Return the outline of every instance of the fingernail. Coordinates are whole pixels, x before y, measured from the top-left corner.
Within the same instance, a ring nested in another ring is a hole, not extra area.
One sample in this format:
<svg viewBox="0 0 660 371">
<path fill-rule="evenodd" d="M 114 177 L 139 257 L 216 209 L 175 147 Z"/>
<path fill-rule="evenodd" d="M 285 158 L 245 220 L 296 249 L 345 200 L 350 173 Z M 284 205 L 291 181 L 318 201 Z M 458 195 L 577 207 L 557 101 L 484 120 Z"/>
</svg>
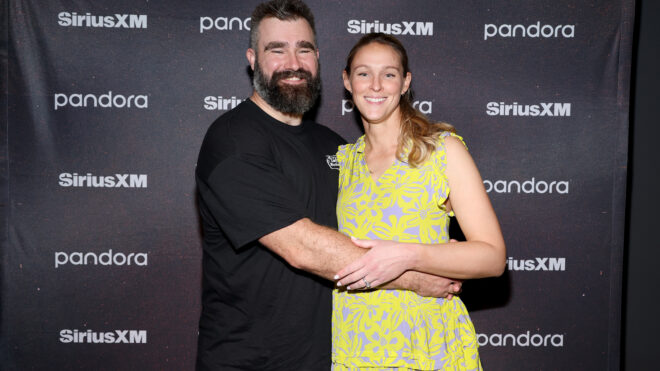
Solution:
<svg viewBox="0 0 660 371">
<path fill-rule="evenodd" d="M 338 287 L 343 285 L 342 284 L 342 283 L 338 281 L 337 284 Z"/>
<path fill-rule="evenodd" d="M 332 278 L 336 280 L 340 277 L 337 275 L 336 275 Z"/>
</svg>

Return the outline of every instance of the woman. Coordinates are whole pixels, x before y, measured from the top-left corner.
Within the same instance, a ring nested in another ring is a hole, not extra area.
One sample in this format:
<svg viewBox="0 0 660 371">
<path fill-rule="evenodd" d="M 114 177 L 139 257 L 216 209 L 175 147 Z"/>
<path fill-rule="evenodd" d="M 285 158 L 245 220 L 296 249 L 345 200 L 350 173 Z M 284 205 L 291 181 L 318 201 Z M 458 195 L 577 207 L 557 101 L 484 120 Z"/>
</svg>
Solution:
<svg viewBox="0 0 660 371">
<path fill-rule="evenodd" d="M 451 125 L 432 123 L 412 107 L 407 53 L 401 43 L 392 36 L 376 33 L 363 36 L 349 53 L 343 76 L 344 83 L 361 115 L 365 134 L 354 143 L 340 147 L 337 156 L 341 167 L 337 211 L 340 231 L 353 237 L 356 245 L 371 249 L 364 256 L 338 272 L 338 286 L 349 291 L 335 290 L 333 317 L 333 369 L 338 370 L 477 370 L 481 368 L 475 331 L 464 305 L 457 296 L 451 300 L 422 297 L 410 291 L 386 290 L 367 290 L 392 280 L 408 269 L 458 279 L 478 278 L 501 275 L 505 265 L 505 247 L 499 225 L 474 162 Z M 453 212 L 456 216 L 467 242 L 448 242 L 448 222 Z"/>
</svg>

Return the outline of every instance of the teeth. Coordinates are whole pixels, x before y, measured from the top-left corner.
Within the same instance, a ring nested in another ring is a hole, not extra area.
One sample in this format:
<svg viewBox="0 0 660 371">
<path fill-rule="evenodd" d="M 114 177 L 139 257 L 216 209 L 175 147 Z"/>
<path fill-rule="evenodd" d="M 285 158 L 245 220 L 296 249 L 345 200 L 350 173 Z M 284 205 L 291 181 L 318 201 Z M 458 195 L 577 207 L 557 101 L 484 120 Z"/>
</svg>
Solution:
<svg viewBox="0 0 660 371">
<path fill-rule="evenodd" d="M 285 80 L 293 81 L 297 81 L 301 80 L 300 78 L 296 77 L 290 77 Z"/>
<path fill-rule="evenodd" d="M 385 98 L 375 98 L 365 97 L 366 100 L 370 102 L 379 103 L 385 101 Z"/>
</svg>

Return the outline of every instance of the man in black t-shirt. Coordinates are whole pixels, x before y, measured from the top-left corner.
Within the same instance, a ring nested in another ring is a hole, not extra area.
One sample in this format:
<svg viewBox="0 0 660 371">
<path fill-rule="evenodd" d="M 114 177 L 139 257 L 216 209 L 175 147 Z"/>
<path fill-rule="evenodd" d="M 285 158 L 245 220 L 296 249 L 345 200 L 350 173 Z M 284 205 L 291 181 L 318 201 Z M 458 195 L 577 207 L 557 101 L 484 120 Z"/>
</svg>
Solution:
<svg viewBox="0 0 660 371">
<path fill-rule="evenodd" d="M 330 370 L 331 281 L 335 272 L 362 255 L 364 250 L 353 245 L 349 238 L 337 232 L 335 211 L 338 171 L 334 154 L 343 140 L 328 128 L 302 119 L 302 115 L 314 105 L 320 91 L 319 67 L 313 16 L 305 4 L 295 0 L 276 0 L 258 6 L 254 11 L 247 58 L 254 73 L 254 91 L 250 98 L 216 120 L 209 129 L 202 144 L 196 170 L 200 212 L 204 234 L 202 311 L 199 326 L 197 370 Z M 410 289 L 427 296 L 446 296 L 450 288 L 449 280 L 416 272 L 407 272 L 384 288 Z"/>
</svg>

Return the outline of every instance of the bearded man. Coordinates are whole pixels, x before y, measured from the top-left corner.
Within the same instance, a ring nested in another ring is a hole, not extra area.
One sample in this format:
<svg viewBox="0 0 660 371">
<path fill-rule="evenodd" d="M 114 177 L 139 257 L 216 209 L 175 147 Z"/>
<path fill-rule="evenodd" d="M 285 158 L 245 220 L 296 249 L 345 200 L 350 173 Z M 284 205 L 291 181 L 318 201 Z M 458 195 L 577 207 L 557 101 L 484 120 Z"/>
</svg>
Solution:
<svg viewBox="0 0 660 371">
<path fill-rule="evenodd" d="M 321 88 L 314 19 L 308 7 L 298 0 L 275 0 L 257 6 L 252 15 L 250 46 L 246 55 L 253 72 L 254 91 L 250 98 L 216 120 L 209 129 L 202 144 L 196 170 L 199 205 L 204 237 L 203 245 L 202 308 L 199 325 L 197 370 L 330 370 L 332 291 L 334 274 L 366 251 L 353 245 L 348 237 L 337 232 L 335 211 L 339 173 L 333 161 L 337 148 L 344 140 L 326 127 L 303 119 L 303 114 L 315 105 Z M 450 280 L 417 272 L 406 272 L 397 279 L 378 288 L 409 289 L 426 296 L 445 297 L 452 288 Z"/>
</svg>

